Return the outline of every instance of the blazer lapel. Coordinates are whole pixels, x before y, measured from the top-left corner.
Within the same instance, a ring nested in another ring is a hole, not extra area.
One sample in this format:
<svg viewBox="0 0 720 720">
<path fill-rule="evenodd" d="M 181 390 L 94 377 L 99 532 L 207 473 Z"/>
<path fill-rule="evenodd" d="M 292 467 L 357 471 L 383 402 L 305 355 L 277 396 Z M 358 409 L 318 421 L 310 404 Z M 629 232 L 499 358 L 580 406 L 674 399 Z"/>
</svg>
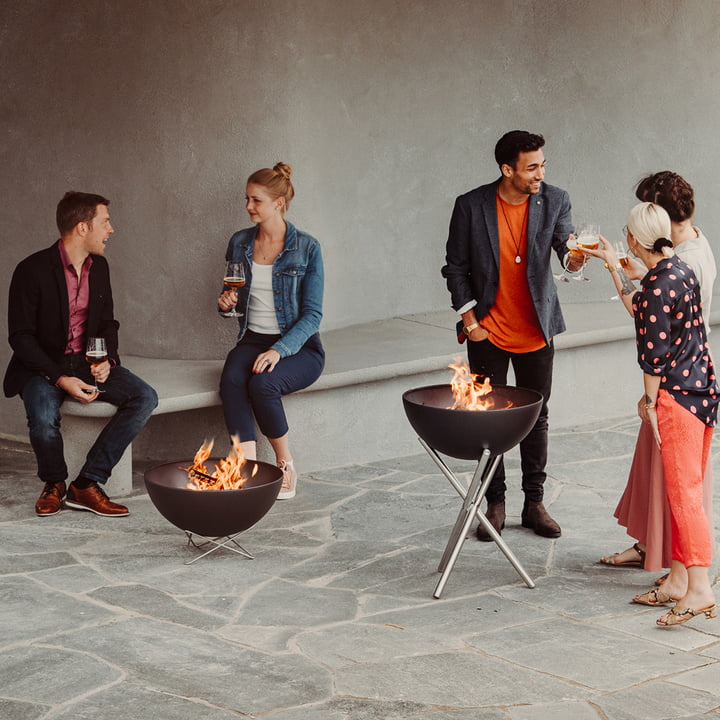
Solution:
<svg viewBox="0 0 720 720">
<path fill-rule="evenodd" d="M 499 247 L 499 236 L 497 212 L 497 203 L 496 196 L 498 183 L 493 183 L 488 189 L 482 200 L 481 206 L 486 225 L 487 235 L 490 241 L 490 245 L 496 268 L 500 268 Z"/>
<path fill-rule="evenodd" d="M 61 314 L 62 324 L 67 333 L 69 325 L 69 305 L 68 300 L 67 285 L 65 277 L 65 270 L 62 263 L 59 251 L 55 246 L 55 255 L 51 261 L 58 297 Z"/>
<path fill-rule="evenodd" d="M 542 213 L 544 199 L 541 193 L 538 193 L 529 197 L 527 236 L 527 245 L 528 269 L 530 268 L 532 260 L 536 259 L 537 245 L 535 241 Z"/>
</svg>

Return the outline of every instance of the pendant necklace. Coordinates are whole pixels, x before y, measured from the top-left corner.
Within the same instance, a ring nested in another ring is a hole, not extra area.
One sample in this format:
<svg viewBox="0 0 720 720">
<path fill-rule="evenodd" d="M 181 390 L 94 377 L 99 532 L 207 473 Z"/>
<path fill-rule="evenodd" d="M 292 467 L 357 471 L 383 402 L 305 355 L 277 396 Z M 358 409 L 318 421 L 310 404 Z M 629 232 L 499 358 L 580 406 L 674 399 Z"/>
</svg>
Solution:
<svg viewBox="0 0 720 720">
<path fill-rule="evenodd" d="M 504 206 L 504 202 L 498 192 L 498 197 L 503 215 L 514 245 L 516 250 L 515 263 L 519 265 L 522 261 L 520 253 L 520 246 L 526 230 L 529 206 L 527 204 L 521 229 L 519 242 L 515 237 L 511 225 L 508 220 Z"/>
</svg>

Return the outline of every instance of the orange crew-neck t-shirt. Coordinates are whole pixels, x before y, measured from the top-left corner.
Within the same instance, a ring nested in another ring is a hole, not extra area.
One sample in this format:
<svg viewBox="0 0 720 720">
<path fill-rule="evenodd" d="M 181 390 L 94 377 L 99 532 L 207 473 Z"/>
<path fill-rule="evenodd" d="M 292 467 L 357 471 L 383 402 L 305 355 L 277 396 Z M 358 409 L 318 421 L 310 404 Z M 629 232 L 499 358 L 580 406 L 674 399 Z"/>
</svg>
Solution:
<svg viewBox="0 0 720 720">
<path fill-rule="evenodd" d="M 546 345 L 529 289 L 527 277 L 527 231 L 528 201 L 518 205 L 508 204 L 497 194 L 496 199 L 498 223 L 500 268 L 498 289 L 494 304 L 486 317 L 482 319 L 481 324 L 488 332 L 490 342 L 501 349 L 516 353 L 532 352 L 540 349 Z M 517 264 L 516 257 L 520 257 L 521 261 Z"/>
</svg>

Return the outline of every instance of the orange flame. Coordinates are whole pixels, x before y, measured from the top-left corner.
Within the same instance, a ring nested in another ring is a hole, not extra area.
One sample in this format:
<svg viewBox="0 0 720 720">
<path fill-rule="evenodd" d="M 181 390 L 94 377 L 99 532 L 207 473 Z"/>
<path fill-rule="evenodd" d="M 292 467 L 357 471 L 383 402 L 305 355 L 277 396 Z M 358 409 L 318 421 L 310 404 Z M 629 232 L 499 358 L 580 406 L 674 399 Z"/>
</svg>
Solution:
<svg viewBox="0 0 720 720">
<path fill-rule="evenodd" d="M 180 468 L 187 472 L 189 480 L 187 487 L 194 490 L 233 490 L 242 488 L 249 478 L 242 475 L 242 469 L 246 462 L 245 456 L 237 436 L 232 436 L 233 449 L 227 457 L 216 462 L 214 471 L 210 474 L 205 464 L 210 455 L 214 445 L 214 440 L 204 442 L 195 454 L 192 465 L 188 467 Z M 254 477 L 258 470 L 259 465 L 255 464 L 250 477 Z"/>
<path fill-rule="evenodd" d="M 455 372 L 450 382 L 454 399 L 454 405 L 449 409 L 458 409 L 476 411 L 489 409 L 494 407 L 493 400 L 484 397 L 493 392 L 489 377 L 485 378 L 484 382 L 480 383 L 477 374 L 470 373 L 468 365 L 462 362 L 458 356 L 448 367 Z"/>
</svg>

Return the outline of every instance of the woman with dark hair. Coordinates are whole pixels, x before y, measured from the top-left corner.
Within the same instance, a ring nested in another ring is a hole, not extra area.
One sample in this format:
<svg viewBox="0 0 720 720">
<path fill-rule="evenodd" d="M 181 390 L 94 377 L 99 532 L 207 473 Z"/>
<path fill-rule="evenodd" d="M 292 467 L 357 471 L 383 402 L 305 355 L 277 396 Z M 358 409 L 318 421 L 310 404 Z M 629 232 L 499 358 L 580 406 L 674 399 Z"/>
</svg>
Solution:
<svg viewBox="0 0 720 720">
<path fill-rule="evenodd" d="M 227 357 L 221 378 L 220 391 L 227 428 L 231 436 L 238 438 L 246 457 L 256 459 L 255 421 L 273 448 L 278 466 L 283 472 L 283 484 L 278 499 L 287 499 L 295 496 L 297 476 L 289 446 L 287 421 L 282 404 L 282 396 L 309 386 L 320 376 L 324 366 L 324 350 L 318 333 L 322 314 L 324 278 L 321 250 L 317 240 L 285 220 L 285 214 L 294 195 L 291 166 L 278 162 L 274 167 L 258 170 L 249 177 L 246 186 L 246 209 L 254 226 L 235 233 L 230 239 L 225 260 L 243 263 L 246 285 L 237 291 L 225 290 L 218 298 L 218 311 L 227 312 L 236 307 L 240 311 L 238 343 Z"/>
<path fill-rule="evenodd" d="M 648 423 L 642 422 L 626 488 L 614 512 L 619 524 L 627 528 L 628 535 L 637 539 L 636 543 L 622 552 L 600 558 L 602 563 L 613 566 L 639 566 L 650 572 L 656 572 L 671 566 L 671 522 L 660 453 Z M 676 254 L 692 268 L 700 285 L 703 317 L 706 321 L 706 332 L 710 332 L 708 324 L 716 266 L 708 241 L 692 221 L 695 206 L 693 187 L 679 175 L 668 170 L 645 176 L 638 184 L 636 194 L 639 200 L 653 202 L 663 207 L 671 219 L 670 237 Z M 708 463 L 704 484 L 704 506 L 712 534 L 712 471 Z M 640 280 L 647 270 L 642 263 L 635 262 L 625 271 L 630 279 Z M 661 584 L 667 576 L 656 581 Z"/>
<path fill-rule="evenodd" d="M 659 626 L 679 625 L 701 614 L 710 619 L 718 615 L 708 573 L 712 560 L 711 532 L 703 506 L 703 481 L 720 399 L 712 359 L 709 352 L 702 314 L 699 286 L 693 270 L 675 254 L 670 239 L 670 219 L 663 207 L 644 201 L 633 208 L 628 219 L 627 240 L 629 250 L 648 268 L 638 292 L 625 273 L 611 244 L 602 237 L 604 249 L 584 252 L 604 259 L 622 301 L 635 320 L 638 363 L 643 371 L 645 393 L 639 404 L 640 416 L 649 426 L 661 453 L 672 524 L 672 550 L 671 573 L 663 586 L 634 597 L 635 602 L 655 606 L 676 604 L 656 621 Z"/>
</svg>

